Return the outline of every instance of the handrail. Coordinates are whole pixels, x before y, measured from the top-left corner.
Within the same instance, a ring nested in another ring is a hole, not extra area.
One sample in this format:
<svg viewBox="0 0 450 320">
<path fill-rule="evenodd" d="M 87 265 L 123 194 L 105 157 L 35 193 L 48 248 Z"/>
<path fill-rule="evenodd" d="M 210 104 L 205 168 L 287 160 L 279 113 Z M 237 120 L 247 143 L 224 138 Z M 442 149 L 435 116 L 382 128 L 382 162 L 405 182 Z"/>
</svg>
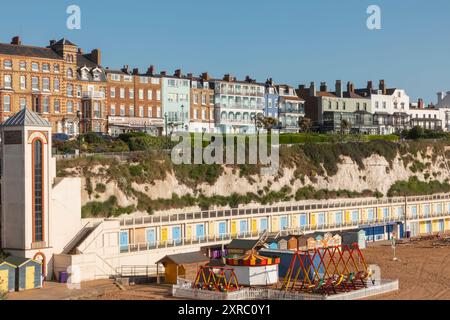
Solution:
<svg viewBox="0 0 450 320">
<path fill-rule="evenodd" d="M 75 244 L 78 239 L 79 236 L 83 233 L 85 229 L 91 222 L 90 221 L 86 223 L 80 230 L 68 243 L 63 249 L 63 254 L 66 254 L 71 250 L 75 248 L 70 247 L 73 246 Z M 70 248 L 70 250 L 69 250 L 66 248 Z"/>
<path fill-rule="evenodd" d="M 157 215 L 145 217 L 141 217 L 123 218 L 119 219 L 121 226 L 145 225 L 166 222 L 177 222 L 181 221 L 215 219 L 219 216 L 236 216 L 245 215 L 264 214 L 276 212 L 281 213 L 283 212 L 287 214 L 294 213 L 301 211 L 325 211 L 328 209 L 344 209 L 349 210 L 362 206 L 382 206 L 396 204 L 405 204 L 405 199 L 409 206 L 415 202 L 434 200 L 450 200 L 450 194 L 439 194 L 435 195 L 416 196 L 406 197 L 398 197 L 378 199 L 350 199 L 326 200 L 319 202 L 311 203 L 271 206 L 265 206 L 257 208 L 246 208 L 246 207 L 235 209 L 221 209 L 198 212 L 180 213 L 168 215 Z M 227 212 L 231 214 L 222 214 Z"/>
</svg>

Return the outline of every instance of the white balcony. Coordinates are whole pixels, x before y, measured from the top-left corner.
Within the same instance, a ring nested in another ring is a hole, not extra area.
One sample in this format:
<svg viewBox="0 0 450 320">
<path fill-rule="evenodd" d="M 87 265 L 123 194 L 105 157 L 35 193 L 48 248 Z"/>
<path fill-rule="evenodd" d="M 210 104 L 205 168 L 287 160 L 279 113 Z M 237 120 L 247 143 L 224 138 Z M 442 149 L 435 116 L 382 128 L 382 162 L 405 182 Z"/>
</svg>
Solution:
<svg viewBox="0 0 450 320">
<path fill-rule="evenodd" d="M 98 99 L 102 100 L 105 99 L 105 93 L 104 93 L 100 91 L 86 91 L 82 92 L 82 98 L 85 99 Z"/>
</svg>

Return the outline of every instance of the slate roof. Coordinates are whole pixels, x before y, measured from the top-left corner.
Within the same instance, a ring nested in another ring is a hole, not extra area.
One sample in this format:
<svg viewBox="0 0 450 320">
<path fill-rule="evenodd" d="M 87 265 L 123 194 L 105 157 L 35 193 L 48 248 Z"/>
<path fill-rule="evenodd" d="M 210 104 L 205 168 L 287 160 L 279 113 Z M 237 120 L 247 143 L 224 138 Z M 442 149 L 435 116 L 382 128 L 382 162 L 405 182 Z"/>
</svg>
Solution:
<svg viewBox="0 0 450 320">
<path fill-rule="evenodd" d="M 32 111 L 27 108 L 24 108 L 13 116 L 5 121 L 2 125 L 3 127 L 14 126 L 24 126 L 45 127 L 51 127 L 50 123 L 46 120 L 41 117 L 36 113 Z"/>
<path fill-rule="evenodd" d="M 163 263 L 169 261 L 170 261 L 178 265 L 194 263 L 210 262 L 210 259 L 204 255 L 200 252 L 191 252 L 193 253 L 188 253 L 169 255 L 166 256 L 157 262 L 158 263 Z"/>
<path fill-rule="evenodd" d="M 55 51 L 49 48 L 37 47 L 31 46 L 17 45 L 0 43 L 0 54 L 6 55 L 19 56 L 24 56 L 40 58 L 49 59 L 55 59 L 62 60 L 63 58 Z"/>
<path fill-rule="evenodd" d="M 61 39 L 54 44 L 55 45 L 64 45 L 77 46 L 77 45 L 68 40 L 64 38 Z"/>
<path fill-rule="evenodd" d="M 4 259 L 4 261 L 14 266 L 19 267 L 21 266 L 32 259 L 28 258 L 19 257 L 13 256 L 8 256 L 8 257 Z"/>
<path fill-rule="evenodd" d="M 227 247 L 230 249 L 239 249 L 250 250 L 255 248 L 259 241 L 257 240 L 253 240 L 237 239 L 233 239 L 229 245 Z"/>
</svg>

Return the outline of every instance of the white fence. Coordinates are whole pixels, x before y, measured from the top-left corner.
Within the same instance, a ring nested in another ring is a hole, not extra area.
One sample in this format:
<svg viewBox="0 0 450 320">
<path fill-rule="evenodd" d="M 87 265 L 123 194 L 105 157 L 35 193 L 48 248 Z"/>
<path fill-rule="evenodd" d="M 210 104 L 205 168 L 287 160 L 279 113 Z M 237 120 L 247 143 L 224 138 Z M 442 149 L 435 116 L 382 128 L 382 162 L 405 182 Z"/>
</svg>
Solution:
<svg viewBox="0 0 450 320">
<path fill-rule="evenodd" d="M 172 292 L 173 296 L 183 298 L 198 300 L 352 300 L 363 299 L 372 296 L 379 295 L 398 290 L 399 286 L 398 280 L 383 280 L 381 283 L 361 289 L 344 293 L 333 295 L 308 294 L 295 292 L 289 292 L 272 289 L 258 288 L 244 288 L 240 290 L 226 293 L 204 290 L 194 289 L 191 281 L 179 279 L 177 285 L 173 285 Z"/>
</svg>

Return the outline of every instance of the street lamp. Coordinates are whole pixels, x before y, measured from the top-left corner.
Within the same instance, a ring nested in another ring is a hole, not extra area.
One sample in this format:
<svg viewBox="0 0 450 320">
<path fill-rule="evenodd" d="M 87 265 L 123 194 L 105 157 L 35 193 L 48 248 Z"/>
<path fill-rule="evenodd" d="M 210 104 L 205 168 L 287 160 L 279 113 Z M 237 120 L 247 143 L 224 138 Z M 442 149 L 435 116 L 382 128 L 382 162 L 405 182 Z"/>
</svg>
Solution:
<svg viewBox="0 0 450 320">
<path fill-rule="evenodd" d="M 167 111 L 164 115 L 164 119 L 166 120 L 164 120 L 165 126 L 165 132 L 166 140 L 168 135 L 167 126 L 167 117 L 168 119 Z"/>
<path fill-rule="evenodd" d="M 181 105 L 182 115 L 182 131 L 184 131 L 184 105 Z"/>
<path fill-rule="evenodd" d="M 82 112 L 79 110 L 77 110 L 77 116 L 79 123 L 78 121 L 79 131 L 78 139 L 79 141 L 79 152 L 80 156 L 82 151 L 81 152 L 82 138 L 81 134 L 82 128 L 81 130 L 82 124 L 81 125 L 82 116 Z"/>
</svg>

